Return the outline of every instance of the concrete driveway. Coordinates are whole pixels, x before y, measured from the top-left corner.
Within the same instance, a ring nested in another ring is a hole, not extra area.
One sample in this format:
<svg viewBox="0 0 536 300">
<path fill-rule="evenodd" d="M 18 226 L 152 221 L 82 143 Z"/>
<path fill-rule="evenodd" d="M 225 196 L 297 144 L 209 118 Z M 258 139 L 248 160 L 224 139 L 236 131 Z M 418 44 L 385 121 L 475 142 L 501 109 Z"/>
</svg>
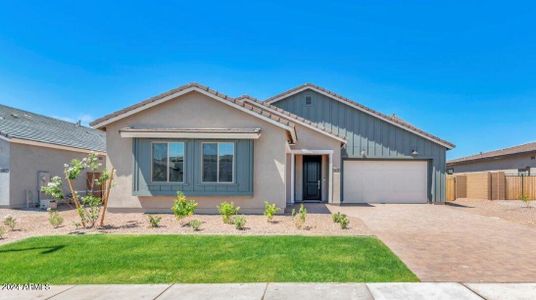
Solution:
<svg viewBox="0 0 536 300">
<path fill-rule="evenodd" d="M 376 235 L 393 250 L 422 281 L 489 282 L 536 282 L 536 228 L 515 223 L 494 217 L 478 215 L 470 212 L 445 205 L 415 204 L 400 205 L 396 204 L 375 204 L 368 206 L 329 206 L 330 211 L 340 211 L 352 217 L 361 219 L 369 228 Z"/>
</svg>

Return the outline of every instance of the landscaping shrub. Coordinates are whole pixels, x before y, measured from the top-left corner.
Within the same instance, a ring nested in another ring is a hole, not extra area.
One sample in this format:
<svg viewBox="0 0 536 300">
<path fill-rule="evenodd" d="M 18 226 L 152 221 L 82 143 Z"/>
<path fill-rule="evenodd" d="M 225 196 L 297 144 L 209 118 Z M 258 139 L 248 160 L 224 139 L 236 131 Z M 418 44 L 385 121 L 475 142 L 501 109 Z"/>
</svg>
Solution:
<svg viewBox="0 0 536 300">
<path fill-rule="evenodd" d="M 149 215 L 148 218 L 150 225 L 153 228 L 158 228 L 162 217 L 158 216 Z"/>
<path fill-rule="evenodd" d="M 340 219 L 340 218 L 344 215 L 339 212 L 338 212 L 334 214 L 332 214 L 332 219 L 334 223 L 339 223 Z"/>
<path fill-rule="evenodd" d="M 191 221 L 190 220 L 189 224 L 192 228 L 195 231 L 199 231 L 202 224 L 201 220 L 195 219 Z"/>
<path fill-rule="evenodd" d="M 55 210 L 49 209 L 49 218 L 48 216 L 49 223 L 54 227 L 52 228 L 57 228 L 62 225 L 64 220 L 62 216 Z"/>
<path fill-rule="evenodd" d="M 181 192 L 177 192 L 177 196 L 175 201 L 173 207 L 171 208 L 177 220 L 181 221 L 181 220 L 194 214 L 198 204 L 195 200 L 188 200 L 185 195 Z"/>
<path fill-rule="evenodd" d="M 5 234 L 6 234 L 6 230 L 4 226 L 0 226 L 0 239 L 3 239 Z"/>
<path fill-rule="evenodd" d="M 304 228 L 304 226 L 306 221 L 307 213 L 307 209 L 301 204 L 297 214 L 295 210 L 293 210 L 293 216 L 296 228 L 300 229 Z"/>
<path fill-rule="evenodd" d="M 86 157 L 81 160 L 74 159 L 64 165 L 64 179 L 67 184 L 72 196 L 71 200 L 74 202 L 77 212 L 80 218 L 81 227 L 90 228 L 94 227 L 100 215 L 99 225 L 103 226 L 110 190 L 113 185 L 113 181 L 115 170 L 109 171 L 103 170 L 98 178 L 94 178 L 89 182 L 89 186 L 86 195 L 80 198 L 79 194 L 74 189 L 74 183 L 83 172 L 85 170 L 93 174 L 103 166 L 100 160 L 96 153 L 91 153 Z M 54 176 L 47 185 L 40 188 L 42 192 L 56 200 L 60 200 L 65 198 L 63 191 L 63 181 L 62 177 Z"/>
<path fill-rule="evenodd" d="M 267 217 L 267 221 L 270 222 L 272 221 L 273 217 L 273 216 L 281 209 L 277 207 L 275 203 L 270 203 L 265 201 L 264 203 L 265 203 L 264 215 Z"/>
<path fill-rule="evenodd" d="M 343 214 L 340 218 L 338 222 L 340 225 L 341 229 L 347 229 L 350 222 L 348 217 L 347 216 Z"/>
<path fill-rule="evenodd" d="M 233 222 L 237 230 L 241 230 L 245 229 L 246 219 L 244 216 L 237 216 L 233 218 Z"/>
<path fill-rule="evenodd" d="M 531 208 L 531 203 L 532 199 L 530 199 L 530 197 L 526 194 L 522 194 L 519 199 L 521 201 L 524 203 L 525 207 L 529 208 L 530 206 Z"/>
<path fill-rule="evenodd" d="M 222 217 L 224 223 L 227 224 L 232 224 L 232 220 L 233 221 L 231 217 L 238 214 L 240 207 L 236 206 L 236 208 L 233 202 L 225 202 L 227 201 L 223 202 L 217 207 L 219 212 Z"/>
<path fill-rule="evenodd" d="M 342 214 L 339 212 L 335 213 L 337 214 L 332 214 L 332 220 L 336 223 L 338 223 L 341 227 L 341 229 L 347 229 L 350 222 L 347 216 L 348 215 Z"/>
<path fill-rule="evenodd" d="M 81 197 L 81 202 L 82 206 L 77 210 L 79 210 L 79 214 L 83 220 L 83 224 L 86 224 L 90 228 L 94 227 L 95 224 L 99 217 L 102 202 L 101 198 L 92 194 Z"/>
<path fill-rule="evenodd" d="M 11 232 L 12 231 L 15 229 L 16 225 L 16 218 L 10 215 L 9 215 L 4 218 L 4 225 L 5 225 L 10 228 Z"/>
</svg>

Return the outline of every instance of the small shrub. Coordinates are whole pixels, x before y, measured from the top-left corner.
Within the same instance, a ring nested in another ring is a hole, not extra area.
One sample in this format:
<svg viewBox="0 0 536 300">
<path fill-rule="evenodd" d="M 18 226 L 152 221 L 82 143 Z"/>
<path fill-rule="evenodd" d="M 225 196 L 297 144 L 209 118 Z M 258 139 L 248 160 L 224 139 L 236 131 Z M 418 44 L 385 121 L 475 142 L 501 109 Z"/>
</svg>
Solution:
<svg viewBox="0 0 536 300">
<path fill-rule="evenodd" d="M 157 216 L 149 215 L 148 218 L 151 228 L 156 228 L 160 227 L 161 216 Z"/>
<path fill-rule="evenodd" d="M 48 217 L 49 222 L 55 229 L 62 225 L 64 220 L 62 216 L 55 210 L 49 209 L 49 219 Z"/>
<path fill-rule="evenodd" d="M 267 217 L 267 221 L 271 222 L 273 218 L 273 216 L 281 209 L 277 207 L 275 203 L 270 203 L 265 201 L 264 203 L 265 203 L 264 215 Z"/>
<path fill-rule="evenodd" d="M 244 216 L 236 216 L 233 218 L 233 222 L 234 224 L 236 229 L 239 230 L 243 230 L 245 229 L 246 219 Z"/>
<path fill-rule="evenodd" d="M 6 233 L 6 230 L 4 226 L 0 226 L 0 239 L 3 239 Z"/>
<path fill-rule="evenodd" d="M 525 206 L 525 207 L 529 208 L 531 205 L 532 198 L 531 200 L 527 194 L 522 194 L 519 198 L 519 200 L 523 202 Z"/>
<path fill-rule="evenodd" d="M 218 205 L 218 210 L 225 224 L 232 224 L 232 220 L 233 221 L 231 217 L 238 214 L 240 207 L 236 206 L 236 208 L 233 202 L 230 203 L 225 201 Z"/>
<path fill-rule="evenodd" d="M 336 212 L 338 213 L 332 214 L 332 219 L 334 223 L 339 223 L 340 220 L 343 215 L 343 214 L 340 213 L 340 212 Z"/>
<path fill-rule="evenodd" d="M 177 196 L 175 201 L 173 207 L 171 208 L 177 220 L 181 221 L 181 220 L 194 214 L 198 204 L 195 200 L 188 200 L 185 195 L 181 192 L 177 192 Z"/>
<path fill-rule="evenodd" d="M 341 229 L 347 229 L 350 222 L 349 218 L 345 215 L 343 214 L 338 221 L 338 222 L 340 225 Z"/>
<path fill-rule="evenodd" d="M 102 203 L 102 199 L 97 196 L 92 194 L 88 194 L 88 195 L 81 197 L 81 201 L 82 205 L 78 210 L 79 215 L 84 222 L 82 224 L 86 224 L 89 228 L 93 228 L 100 215 L 100 207 Z"/>
<path fill-rule="evenodd" d="M 307 209 L 301 203 L 300 208 L 297 213 L 294 210 L 294 219 L 295 225 L 298 229 L 302 229 L 304 226 L 306 221 L 307 213 Z"/>
<path fill-rule="evenodd" d="M 194 231 L 199 231 L 202 224 L 201 220 L 195 219 L 191 221 L 190 220 L 189 224 Z"/>
<path fill-rule="evenodd" d="M 16 225 L 16 218 L 12 216 L 9 215 L 4 218 L 4 225 L 5 225 L 10 228 L 11 232 L 12 231 L 15 229 Z"/>
</svg>

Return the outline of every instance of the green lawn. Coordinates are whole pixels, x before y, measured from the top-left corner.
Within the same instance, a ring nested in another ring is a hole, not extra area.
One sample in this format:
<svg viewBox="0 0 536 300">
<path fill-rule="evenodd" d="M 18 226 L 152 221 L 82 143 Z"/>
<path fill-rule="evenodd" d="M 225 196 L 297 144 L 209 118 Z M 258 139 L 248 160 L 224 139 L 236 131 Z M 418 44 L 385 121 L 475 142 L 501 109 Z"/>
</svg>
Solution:
<svg viewBox="0 0 536 300">
<path fill-rule="evenodd" d="M 0 282 L 19 283 L 36 282 L 56 284 L 89 283 L 167 283 L 264 282 L 361 282 L 418 281 L 417 277 L 378 239 L 370 237 L 327 237 L 271 236 L 131 235 L 89 235 L 85 236 L 56 236 L 32 238 L 0 247 Z"/>
</svg>

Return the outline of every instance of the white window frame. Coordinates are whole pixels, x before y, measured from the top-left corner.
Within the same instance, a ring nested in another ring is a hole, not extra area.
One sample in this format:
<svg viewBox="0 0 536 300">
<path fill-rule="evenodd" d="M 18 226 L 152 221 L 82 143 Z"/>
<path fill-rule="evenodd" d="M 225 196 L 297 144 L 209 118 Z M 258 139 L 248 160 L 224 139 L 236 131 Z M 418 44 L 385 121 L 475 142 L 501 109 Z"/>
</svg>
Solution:
<svg viewBox="0 0 536 300">
<path fill-rule="evenodd" d="M 201 143 L 201 150 L 200 148 L 201 154 L 201 180 L 202 184 L 235 184 L 235 179 L 236 171 L 235 173 L 236 159 L 236 142 L 213 142 L 207 141 Z M 233 152 L 232 175 L 232 181 L 228 182 L 220 182 L 220 167 L 219 169 L 220 161 L 220 151 L 219 144 L 233 144 Z M 217 152 L 216 156 L 217 162 L 216 166 L 217 170 L 216 175 L 216 181 L 204 181 L 203 170 L 204 172 L 204 156 L 203 149 L 205 144 L 216 144 L 217 148 Z"/>
<path fill-rule="evenodd" d="M 186 175 L 185 169 L 186 163 L 185 165 L 186 159 L 186 143 L 182 141 L 151 141 L 151 157 L 150 155 L 151 163 L 151 183 L 159 183 L 180 184 L 184 184 Z M 183 144 L 183 176 L 182 181 L 169 181 L 170 175 L 169 165 L 170 165 L 170 144 Z M 153 144 L 167 144 L 166 177 L 166 181 L 157 181 L 153 180 L 153 167 L 154 151 Z"/>
</svg>

